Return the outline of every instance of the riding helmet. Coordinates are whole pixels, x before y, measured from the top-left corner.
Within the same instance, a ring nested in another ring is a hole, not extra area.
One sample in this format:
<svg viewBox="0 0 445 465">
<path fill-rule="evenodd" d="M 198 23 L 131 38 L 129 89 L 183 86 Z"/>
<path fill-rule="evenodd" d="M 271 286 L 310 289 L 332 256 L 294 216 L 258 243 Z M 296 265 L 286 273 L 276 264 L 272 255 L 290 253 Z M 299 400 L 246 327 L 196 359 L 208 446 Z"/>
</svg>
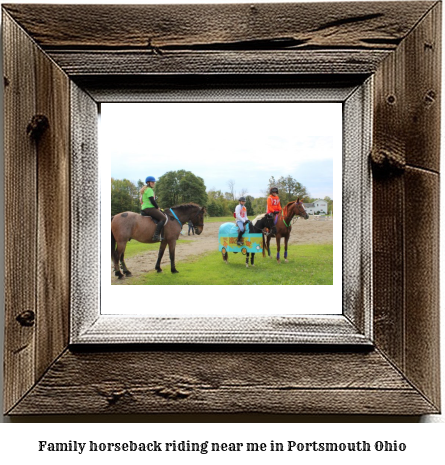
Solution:
<svg viewBox="0 0 445 465">
<path fill-rule="evenodd" d="M 149 182 L 156 182 L 156 181 L 155 177 L 151 176 L 148 176 L 145 181 L 146 185 Z"/>
<path fill-rule="evenodd" d="M 277 187 L 272 187 L 270 190 L 270 194 L 274 193 L 278 194 L 279 192 Z"/>
<path fill-rule="evenodd" d="M 241 197 L 240 196 L 239 201 L 244 201 L 245 203 L 246 199 L 245 197 Z"/>
</svg>

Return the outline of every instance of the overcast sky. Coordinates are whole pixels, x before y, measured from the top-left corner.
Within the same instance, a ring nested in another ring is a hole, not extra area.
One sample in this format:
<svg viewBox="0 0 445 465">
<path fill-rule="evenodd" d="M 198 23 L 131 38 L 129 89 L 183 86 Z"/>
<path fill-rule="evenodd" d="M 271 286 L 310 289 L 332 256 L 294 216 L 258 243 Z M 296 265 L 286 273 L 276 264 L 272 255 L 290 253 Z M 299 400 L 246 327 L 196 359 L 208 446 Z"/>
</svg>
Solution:
<svg viewBox="0 0 445 465">
<path fill-rule="evenodd" d="M 312 197 L 321 198 L 327 195 L 333 198 L 333 160 L 341 164 L 342 110 L 340 103 L 147 103 L 103 104 L 101 110 L 100 135 L 100 155 L 111 161 L 111 176 L 118 179 L 125 178 L 135 182 L 150 175 L 158 178 L 168 171 L 187 170 L 204 179 L 207 190 L 214 189 L 225 192 L 229 190 L 228 181 L 233 179 L 237 193 L 243 189 L 255 197 L 263 196 L 270 177 L 291 176 L 305 186 Z"/>
</svg>

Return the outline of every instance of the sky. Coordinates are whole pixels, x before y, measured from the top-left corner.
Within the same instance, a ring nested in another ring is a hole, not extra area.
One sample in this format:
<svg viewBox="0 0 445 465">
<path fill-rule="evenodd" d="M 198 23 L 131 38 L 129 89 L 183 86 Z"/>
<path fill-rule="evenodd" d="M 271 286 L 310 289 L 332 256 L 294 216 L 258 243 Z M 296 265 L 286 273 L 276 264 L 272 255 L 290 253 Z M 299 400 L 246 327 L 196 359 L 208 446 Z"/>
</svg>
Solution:
<svg viewBox="0 0 445 465">
<path fill-rule="evenodd" d="M 311 197 L 320 198 L 327 196 L 333 198 L 333 162 L 341 163 L 342 117 L 342 107 L 340 103 L 315 103 L 275 102 L 253 103 L 246 102 L 228 103 L 117 103 L 101 104 L 99 151 L 111 164 L 111 177 L 118 179 L 128 179 L 135 182 L 150 175 L 157 179 L 168 171 L 187 170 L 203 178 L 207 189 L 229 191 L 229 181 L 233 181 L 236 194 L 242 191 L 255 197 L 264 196 L 270 177 L 291 176 L 305 186 Z"/>
</svg>

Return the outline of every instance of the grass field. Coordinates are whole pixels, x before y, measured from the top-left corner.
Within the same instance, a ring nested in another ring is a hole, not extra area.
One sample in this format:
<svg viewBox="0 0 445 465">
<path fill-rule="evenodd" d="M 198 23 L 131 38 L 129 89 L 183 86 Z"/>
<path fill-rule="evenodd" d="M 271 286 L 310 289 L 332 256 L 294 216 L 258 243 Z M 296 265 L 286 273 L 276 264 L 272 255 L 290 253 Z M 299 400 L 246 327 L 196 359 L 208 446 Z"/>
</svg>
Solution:
<svg viewBox="0 0 445 465">
<path fill-rule="evenodd" d="M 207 215 L 204 219 L 204 224 L 206 223 L 225 222 L 231 222 L 236 220 L 234 219 L 233 215 L 232 216 L 216 217 L 207 217 Z"/>
<path fill-rule="evenodd" d="M 263 258 L 261 253 L 255 256 L 255 267 L 245 268 L 245 257 L 241 253 L 235 254 L 229 252 L 229 265 L 223 262 L 220 252 L 216 251 L 198 256 L 191 260 L 176 265 L 181 273 L 171 274 L 169 265 L 165 265 L 163 273 L 157 273 L 153 271 L 139 278 L 134 277 L 123 282 L 122 284 L 129 285 L 210 285 L 218 284 L 223 285 L 265 285 L 269 284 L 278 285 L 333 285 L 333 245 L 294 245 L 289 247 L 288 252 L 289 262 L 278 264 L 275 259 Z"/>
</svg>

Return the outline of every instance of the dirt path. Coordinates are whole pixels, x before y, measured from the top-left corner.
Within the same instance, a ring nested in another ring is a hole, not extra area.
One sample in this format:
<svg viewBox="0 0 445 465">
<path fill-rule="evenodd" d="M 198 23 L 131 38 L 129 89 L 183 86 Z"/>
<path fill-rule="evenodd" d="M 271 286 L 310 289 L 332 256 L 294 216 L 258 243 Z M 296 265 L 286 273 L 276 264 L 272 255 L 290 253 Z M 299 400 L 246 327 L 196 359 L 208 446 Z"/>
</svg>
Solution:
<svg viewBox="0 0 445 465">
<path fill-rule="evenodd" d="M 195 235 L 187 236 L 187 225 L 183 229 L 184 235 L 179 238 L 187 241 L 187 243 L 177 244 L 176 248 L 175 259 L 176 265 L 180 271 L 180 263 L 191 256 L 195 256 L 210 251 L 218 250 L 218 232 L 221 222 L 215 223 L 205 223 L 203 233 L 199 236 Z M 307 220 L 299 218 L 293 226 L 290 237 L 289 244 L 324 244 L 333 242 L 333 220 L 317 220 L 311 217 Z M 158 254 L 158 250 L 151 251 L 126 259 L 126 263 L 128 268 L 135 277 L 151 272 L 155 272 L 154 268 Z M 161 265 L 165 271 L 170 271 L 170 261 L 167 247 Z M 123 284 L 123 280 L 118 280 L 114 275 L 114 271 L 111 270 L 112 284 Z M 276 249 L 276 241 L 272 238 L 271 247 L 271 253 Z M 282 248 L 285 243 L 282 241 Z"/>
</svg>

